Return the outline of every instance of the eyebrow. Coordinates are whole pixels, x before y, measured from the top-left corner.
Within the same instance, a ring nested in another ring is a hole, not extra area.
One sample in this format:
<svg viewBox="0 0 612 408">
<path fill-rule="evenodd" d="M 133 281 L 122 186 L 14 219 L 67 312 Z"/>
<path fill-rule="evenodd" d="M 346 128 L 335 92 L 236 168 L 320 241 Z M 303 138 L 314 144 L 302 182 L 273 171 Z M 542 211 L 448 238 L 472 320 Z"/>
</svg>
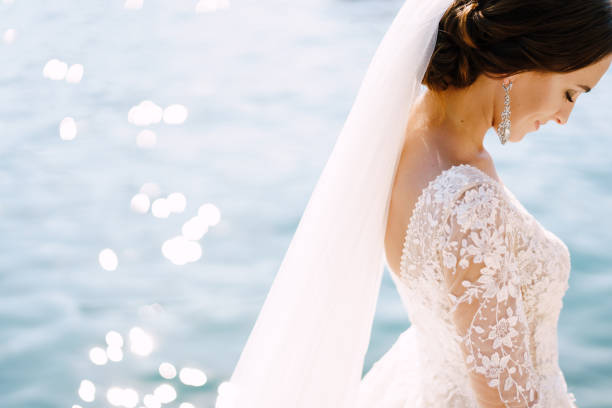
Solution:
<svg viewBox="0 0 612 408">
<path fill-rule="evenodd" d="M 591 90 L 591 88 L 585 85 L 577 85 L 580 87 L 584 89 L 586 93 L 590 92 Z"/>
</svg>

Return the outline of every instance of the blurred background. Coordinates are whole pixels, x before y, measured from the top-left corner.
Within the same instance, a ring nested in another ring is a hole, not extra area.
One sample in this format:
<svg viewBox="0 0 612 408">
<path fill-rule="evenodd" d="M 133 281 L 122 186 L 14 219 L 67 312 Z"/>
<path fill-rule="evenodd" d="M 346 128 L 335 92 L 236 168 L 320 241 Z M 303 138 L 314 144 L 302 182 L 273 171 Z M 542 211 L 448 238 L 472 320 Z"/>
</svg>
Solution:
<svg viewBox="0 0 612 408">
<path fill-rule="evenodd" d="M 213 408 L 219 386 L 230 377 L 312 191 L 347 116 L 373 53 L 401 5 L 401 0 L 282 2 L 278 0 L 87 0 L 0 0 L 0 407 L 142 407 Z M 502 146 L 491 129 L 484 143 L 496 162 L 499 176 L 542 225 L 559 236 L 570 247 L 573 269 L 559 324 L 560 365 L 580 407 L 612 407 L 612 216 L 612 170 L 609 96 L 612 92 L 612 77 L 608 73 L 591 93 L 581 97 L 567 125 L 548 124 L 518 143 Z M 410 324 L 389 274 L 385 272 L 364 373 L 378 360 Z"/>
</svg>

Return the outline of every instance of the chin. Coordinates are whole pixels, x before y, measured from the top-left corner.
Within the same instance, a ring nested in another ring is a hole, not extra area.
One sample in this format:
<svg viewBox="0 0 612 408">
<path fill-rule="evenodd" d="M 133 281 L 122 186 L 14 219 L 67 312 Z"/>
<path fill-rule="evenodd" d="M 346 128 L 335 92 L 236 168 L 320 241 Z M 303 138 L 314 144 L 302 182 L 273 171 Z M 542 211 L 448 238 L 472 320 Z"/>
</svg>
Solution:
<svg viewBox="0 0 612 408">
<path fill-rule="evenodd" d="M 524 138 L 525 134 L 526 133 L 519 133 L 521 134 L 514 133 L 516 134 L 511 134 L 511 136 L 508 142 L 512 142 L 515 143 L 519 142 Z"/>
</svg>

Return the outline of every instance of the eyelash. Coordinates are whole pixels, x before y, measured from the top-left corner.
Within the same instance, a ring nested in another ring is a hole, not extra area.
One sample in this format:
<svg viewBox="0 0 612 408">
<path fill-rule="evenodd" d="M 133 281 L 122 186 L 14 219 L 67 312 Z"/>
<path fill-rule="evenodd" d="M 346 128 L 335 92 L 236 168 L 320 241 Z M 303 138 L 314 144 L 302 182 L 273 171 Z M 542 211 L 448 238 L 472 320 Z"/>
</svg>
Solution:
<svg viewBox="0 0 612 408">
<path fill-rule="evenodd" d="M 574 103 L 574 101 L 572 100 L 570 95 L 569 92 L 566 92 L 566 99 L 572 103 Z"/>
</svg>

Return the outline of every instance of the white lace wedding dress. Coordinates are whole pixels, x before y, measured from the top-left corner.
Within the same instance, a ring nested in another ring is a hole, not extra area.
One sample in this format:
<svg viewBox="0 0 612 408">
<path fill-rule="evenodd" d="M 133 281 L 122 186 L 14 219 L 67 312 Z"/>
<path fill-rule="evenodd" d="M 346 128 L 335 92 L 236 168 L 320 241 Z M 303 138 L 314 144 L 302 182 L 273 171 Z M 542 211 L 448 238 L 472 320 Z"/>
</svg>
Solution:
<svg viewBox="0 0 612 408">
<path fill-rule="evenodd" d="M 574 395 L 568 392 L 564 376 L 558 364 L 557 323 L 570 272 L 570 256 L 566 244 L 536 221 L 504 185 L 472 165 L 461 164 L 443 171 L 422 191 L 407 227 L 399 277 L 391 273 L 412 324 L 378 362 L 374 364 L 361 381 L 357 408 L 468 407 L 506 406 L 511 407 L 576 407 Z"/>
</svg>

